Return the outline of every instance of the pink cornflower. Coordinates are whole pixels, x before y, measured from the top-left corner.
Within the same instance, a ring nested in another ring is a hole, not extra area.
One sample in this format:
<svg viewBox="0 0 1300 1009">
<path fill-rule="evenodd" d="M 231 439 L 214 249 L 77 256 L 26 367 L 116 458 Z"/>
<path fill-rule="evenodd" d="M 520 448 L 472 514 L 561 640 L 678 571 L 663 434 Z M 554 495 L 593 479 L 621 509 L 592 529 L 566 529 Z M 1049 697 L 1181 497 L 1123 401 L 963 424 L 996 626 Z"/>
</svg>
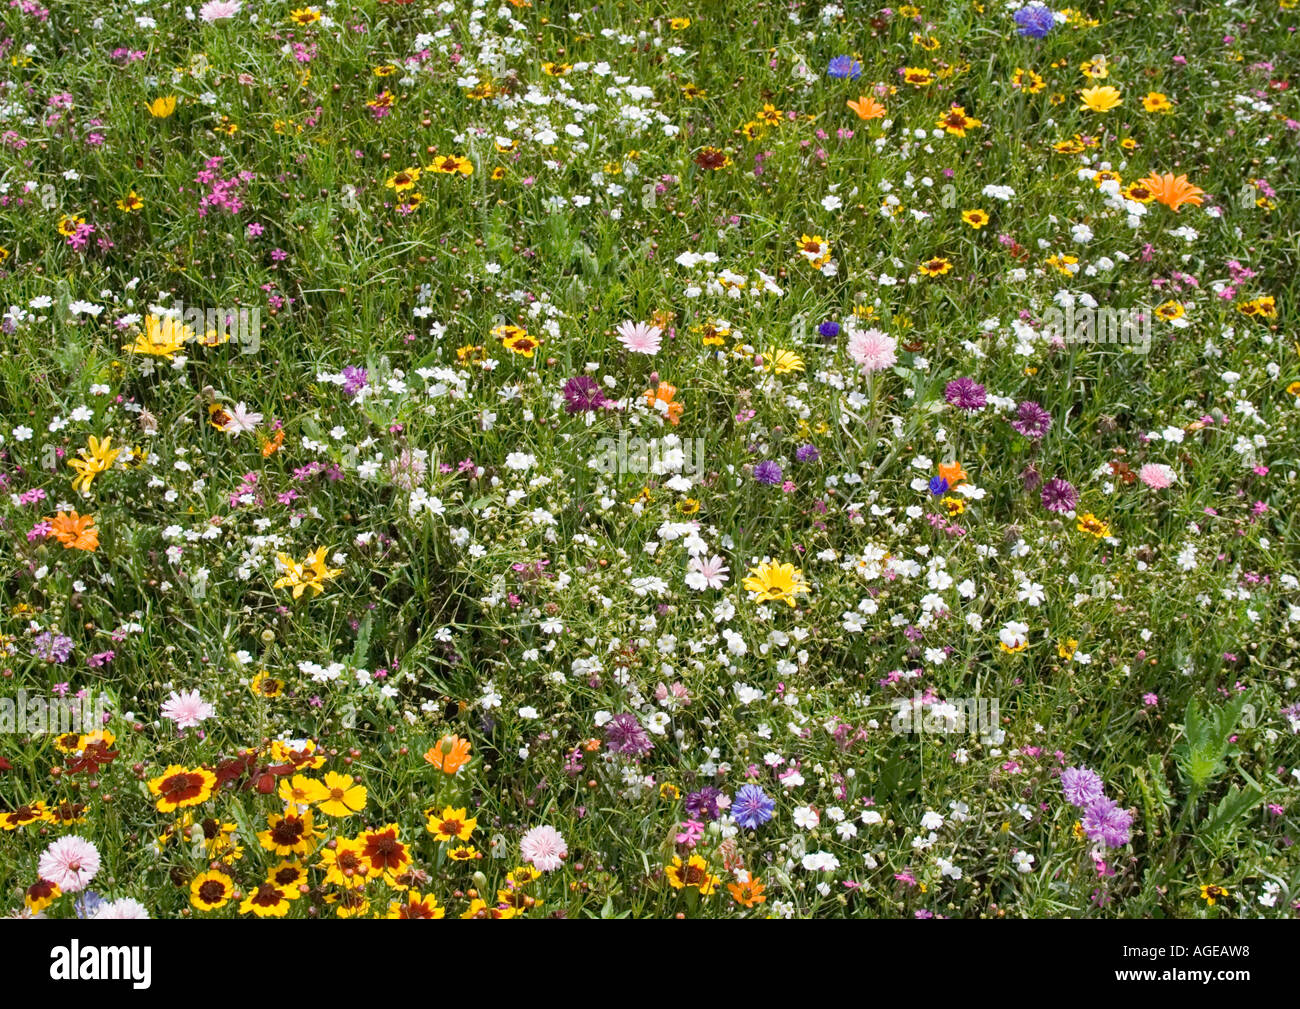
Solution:
<svg viewBox="0 0 1300 1009">
<path fill-rule="evenodd" d="M 848 353 L 865 374 L 892 366 L 897 360 L 896 352 L 897 344 L 895 340 L 883 332 L 874 328 L 851 334 L 848 343 Z"/>
<path fill-rule="evenodd" d="M 545 872 L 552 871 L 560 867 L 563 859 L 568 853 L 566 842 L 560 832 L 548 825 L 542 825 L 531 829 L 523 835 L 520 844 L 521 857 L 539 870 Z"/>
<path fill-rule="evenodd" d="M 76 835 L 68 835 L 53 841 L 40 857 L 38 864 L 39 877 L 56 885 L 65 892 L 78 892 L 88 885 L 100 869 L 100 856 L 93 843 Z"/>
<path fill-rule="evenodd" d="M 1162 490 L 1171 486 L 1174 481 L 1174 474 L 1170 467 L 1160 464 L 1145 464 L 1139 471 L 1139 479 L 1147 486 L 1156 490 Z"/>
<path fill-rule="evenodd" d="M 160 709 L 162 717 L 174 721 L 179 729 L 196 727 L 204 720 L 214 715 L 215 709 L 213 705 L 202 700 L 198 690 L 179 692 L 173 690 Z"/>
</svg>

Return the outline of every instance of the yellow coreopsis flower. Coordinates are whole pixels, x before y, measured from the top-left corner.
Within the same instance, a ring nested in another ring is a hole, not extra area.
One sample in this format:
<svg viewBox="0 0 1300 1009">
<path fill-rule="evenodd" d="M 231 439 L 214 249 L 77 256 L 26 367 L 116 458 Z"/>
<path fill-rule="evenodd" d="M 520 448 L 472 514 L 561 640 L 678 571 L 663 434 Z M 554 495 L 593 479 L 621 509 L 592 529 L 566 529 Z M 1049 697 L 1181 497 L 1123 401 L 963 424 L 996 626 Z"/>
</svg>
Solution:
<svg viewBox="0 0 1300 1009">
<path fill-rule="evenodd" d="M 802 572 L 791 563 L 765 562 L 752 569 L 742 583 L 744 588 L 748 591 L 756 593 L 756 601 L 763 602 L 776 600 L 785 602 L 792 607 L 796 605 L 794 596 L 810 592 L 810 588 L 803 580 Z"/>
<path fill-rule="evenodd" d="M 194 330 L 175 319 L 150 315 L 145 318 L 145 330 L 137 336 L 134 343 L 123 348 L 128 352 L 153 356 L 164 357 L 170 359 L 188 343 L 196 339 Z"/>
<path fill-rule="evenodd" d="M 468 816 L 466 808 L 454 809 L 447 805 L 440 814 L 428 810 L 426 827 L 439 841 L 450 841 L 454 839 L 468 841 L 477 825 L 477 820 Z"/>
<path fill-rule="evenodd" d="M 708 896 L 715 892 L 721 881 L 719 877 L 709 871 L 708 864 L 702 856 L 693 853 L 685 863 L 679 856 L 674 856 L 673 863 L 666 868 L 666 875 L 671 887 L 679 890 L 689 887 L 695 887 L 701 896 Z"/>
<path fill-rule="evenodd" d="M 352 776 L 327 771 L 323 781 L 311 781 L 308 791 L 310 801 L 315 803 L 318 811 L 328 816 L 340 817 L 347 816 L 360 811 L 365 807 L 367 796 L 366 787 L 354 783 Z"/>
<path fill-rule="evenodd" d="M 73 488 L 85 492 L 89 491 L 95 477 L 110 468 L 121 452 L 120 448 L 111 448 L 112 436 L 106 436 L 102 441 L 94 436 L 89 436 L 87 447 L 80 449 L 78 453 L 79 457 L 69 460 L 68 465 L 76 470 L 78 475 L 73 481 Z"/>
<path fill-rule="evenodd" d="M 1103 113 L 1115 108 L 1122 104 L 1121 92 L 1115 87 L 1107 85 L 1084 89 L 1079 92 L 1083 105 L 1094 112 Z"/>
<path fill-rule="evenodd" d="M 330 569 L 325 564 L 326 547 L 320 546 L 300 564 L 286 554 L 278 553 L 277 558 L 285 569 L 285 574 L 274 583 L 274 588 L 293 587 L 293 599 L 298 599 L 305 589 L 310 588 L 316 597 L 324 592 L 324 583 L 335 578 L 342 573 L 342 569 Z"/>
</svg>

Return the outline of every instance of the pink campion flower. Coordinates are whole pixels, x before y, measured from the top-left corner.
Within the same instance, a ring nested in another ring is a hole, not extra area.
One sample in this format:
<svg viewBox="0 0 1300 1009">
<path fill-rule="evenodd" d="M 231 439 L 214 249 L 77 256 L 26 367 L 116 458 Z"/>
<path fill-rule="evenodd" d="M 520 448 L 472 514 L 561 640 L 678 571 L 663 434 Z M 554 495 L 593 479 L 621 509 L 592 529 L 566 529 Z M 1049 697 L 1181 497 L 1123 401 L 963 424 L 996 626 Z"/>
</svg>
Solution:
<svg viewBox="0 0 1300 1009">
<path fill-rule="evenodd" d="M 58 886 L 63 892 L 77 892 L 85 888 L 96 875 L 100 867 L 100 856 L 93 843 L 76 835 L 67 835 L 52 842 L 40 857 L 38 864 L 38 877 Z"/>
<path fill-rule="evenodd" d="M 895 365 L 897 358 L 896 351 L 898 342 L 883 332 L 874 328 L 850 334 L 848 345 L 848 351 L 851 357 L 864 373 L 870 373 Z"/>
<path fill-rule="evenodd" d="M 204 720 L 214 715 L 215 709 L 213 705 L 202 700 L 198 690 L 179 692 L 173 690 L 160 709 L 162 717 L 174 721 L 179 729 L 196 727 Z"/>
<path fill-rule="evenodd" d="M 521 857 L 540 871 L 547 872 L 560 868 L 563 859 L 568 853 L 566 842 L 560 832 L 548 825 L 542 825 L 531 829 L 524 834 L 520 843 Z"/>
<path fill-rule="evenodd" d="M 652 356 L 660 351 L 662 331 L 659 327 L 641 322 L 626 321 L 618 326 L 618 338 L 623 347 L 632 353 L 638 353 Z"/>
<path fill-rule="evenodd" d="M 1174 472 L 1170 467 L 1160 464 L 1145 464 L 1139 471 L 1139 479 L 1147 486 L 1155 490 L 1162 490 L 1171 486 L 1175 480 Z"/>
<path fill-rule="evenodd" d="M 1158 695 L 1154 693 L 1148 692 L 1142 696 L 1143 704 L 1148 707 L 1154 707 L 1158 705 L 1159 701 Z"/>
</svg>

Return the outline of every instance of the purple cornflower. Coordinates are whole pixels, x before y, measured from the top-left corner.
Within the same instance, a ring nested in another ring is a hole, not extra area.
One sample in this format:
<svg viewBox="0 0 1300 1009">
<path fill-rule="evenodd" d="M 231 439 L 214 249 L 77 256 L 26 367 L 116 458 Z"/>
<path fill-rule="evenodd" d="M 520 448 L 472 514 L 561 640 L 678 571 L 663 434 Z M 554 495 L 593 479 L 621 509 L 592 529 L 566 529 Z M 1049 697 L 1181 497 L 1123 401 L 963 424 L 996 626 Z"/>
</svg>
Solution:
<svg viewBox="0 0 1300 1009">
<path fill-rule="evenodd" d="M 1103 797 L 1090 804 L 1085 811 L 1082 821 L 1083 830 L 1092 842 L 1101 842 L 1112 848 L 1121 847 L 1130 840 L 1130 829 L 1134 815 L 1128 810 L 1121 808 L 1115 800 Z"/>
<path fill-rule="evenodd" d="M 1017 10 L 1013 16 L 1019 34 L 1024 37 L 1040 40 L 1046 36 L 1055 25 L 1055 19 L 1052 11 L 1047 7 L 1041 4 L 1029 4 Z"/>
<path fill-rule="evenodd" d="M 796 461 L 800 463 L 807 463 L 816 462 L 820 457 L 820 452 L 813 444 L 806 444 L 801 446 L 796 450 L 795 457 Z"/>
<path fill-rule="evenodd" d="M 627 712 L 614 717 L 604 726 L 608 751 L 639 757 L 648 754 L 654 747 L 645 731 L 634 714 Z"/>
<path fill-rule="evenodd" d="M 819 324 L 818 329 L 818 333 L 825 342 L 833 342 L 838 336 L 840 331 L 840 327 L 838 323 L 830 319 Z"/>
<path fill-rule="evenodd" d="M 1067 768 L 1061 773 L 1060 782 L 1065 798 L 1074 806 L 1084 808 L 1104 797 L 1104 788 L 1102 780 L 1097 773 L 1084 766 Z"/>
<path fill-rule="evenodd" d="M 711 821 L 717 819 L 719 813 L 718 800 L 722 793 L 719 789 L 713 786 L 706 786 L 698 791 L 688 794 L 685 803 L 685 809 L 695 817 Z"/>
<path fill-rule="evenodd" d="M 1055 478 L 1046 483 L 1042 488 L 1040 501 L 1045 509 L 1059 513 L 1065 513 L 1071 511 L 1076 505 L 1078 498 L 1077 490 L 1066 480 Z"/>
<path fill-rule="evenodd" d="M 832 58 L 829 63 L 827 73 L 833 79 L 845 79 L 856 80 L 860 77 L 862 68 L 860 63 L 846 55 Z"/>
<path fill-rule="evenodd" d="M 738 825 L 747 829 L 756 829 L 772 819 L 775 803 L 758 785 L 746 784 L 737 791 L 732 806 L 732 815 Z"/>
<path fill-rule="evenodd" d="M 579 375 L 568 379 L 563 388 L 563 394 L 566 400 L 565 409 L 568 414 L 576 414 L 605 408 L 609 403 L 597 382 L 588 375 Z"/>
<path fill-rule="evenodd" d="M 772 485 L 777 485 L 781 483 L 783 478 L 783 471 L 778 464 L 770 460 L 765 460 L 754 466 L 753 477 L 757 482 Z"/>
<path fill-rule="evenodd" d="M 353 398 L 364 388 L 368 385 L 368 375 L 366 369 L 349 366 L 345 366 L 342 373 L 344 380 L 343 389 L 344 393 L 349 399 Z"/>
<path fill-rule="evenodd" d="M 986 388 L 969 377 L 963 376 L 947 383 L 945 390 L 945 398 L 948 403 L 963 410 L 974 411 L 982 408 L 987 404 Z"/>
<path fill-rule="evenodd" d="M 1050 413 L 1037 403 L 1032 401 L 1026 401 L 1019 404 L 1017 411 L 1017 419 L 1011 422 L 1011 426 L 1020 434 L 1034 440 L 1041 440 L 1051 427 L 1052 419 Z"/>
</svg>

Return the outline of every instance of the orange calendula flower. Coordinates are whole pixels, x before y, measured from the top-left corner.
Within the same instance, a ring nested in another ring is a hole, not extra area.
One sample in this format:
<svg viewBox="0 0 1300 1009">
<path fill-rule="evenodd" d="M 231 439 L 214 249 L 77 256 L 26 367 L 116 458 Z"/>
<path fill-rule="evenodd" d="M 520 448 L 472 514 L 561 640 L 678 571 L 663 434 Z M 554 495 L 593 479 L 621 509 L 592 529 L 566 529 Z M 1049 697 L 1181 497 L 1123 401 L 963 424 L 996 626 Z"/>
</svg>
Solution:
<svg viewBox="0 0 1300 1009">
<path fill-rule="evenodd" d="M 678 390 L 676 386 L 666 382 L 660 382 L 656 390 L 647 390 L 644 395 L 647 405 L 669 421 L 670 425 L 677 426 L 680 422 L 680 418 L 684 412 L 684 405 L 673 401 Z"/>
<path fill-rule="evenodd" d="M 766 902 L 765 888 L 761 880 L 755 877 L 750 877 L 743 881 L 728 884 L 727 888 L 735 902 L 746 908 L 752 908 L 755 904 Z"/>
<path fill-rule="evenodd" d="M 442 736 L 436 744 L 425 752 L 424 759 L 445 774 L 454 775 L 469 762 L 471 745 L 469 741 L 456 735 Z"/>
<path fill-rule="evenodd" d="M 950 488 L 955 488 L 968 477 L 959 461 L 953 461 L 939 464 L 938 469 L 939 476 L 946 481 Z"/>
<path fill-rule="evenodd" d="M 1189 183 L 1186 174 L 1175 177 L 1173 173 L 1157 174 L 1153 173 L 1139 181 L 1145 186 L 1156 201 L 1177 212 L 1183 204 L 1201 205 L 1204 190 Z"/>
<path fill-rule="evenodd" d="M 887 111 L 886 107 L 869 95 L 862 95 L 856 101 L 850 100 L 846 102 L 847 107 L 856 113 L 861 120 L 868 121 L 884 117 Z"/>
<path fill-rule="evenodd" d="M 76 549 L 92 552 L 99 546 L 98 530 L 95 526 L 95 515 L 80 515 L 75 509 L 70 514 L 60 511 L 54 518 L 49 520 L 51 527 L 50 534 L 63 545 L 65 549 Z"/>
</svg>

